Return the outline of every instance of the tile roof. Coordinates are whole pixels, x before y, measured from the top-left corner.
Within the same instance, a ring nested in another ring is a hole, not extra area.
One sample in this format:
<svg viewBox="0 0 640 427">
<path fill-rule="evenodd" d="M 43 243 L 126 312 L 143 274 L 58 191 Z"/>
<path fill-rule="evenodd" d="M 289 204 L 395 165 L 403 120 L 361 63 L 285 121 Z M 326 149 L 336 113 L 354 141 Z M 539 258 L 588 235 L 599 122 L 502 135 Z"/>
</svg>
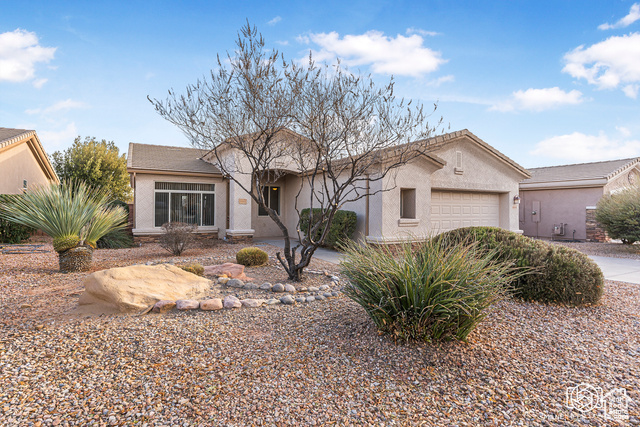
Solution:
<svg viewBox="0 0 640 427">
<path fill-rule="evenodd" d="M 17 129 L 0 127 L 0 147 L 8 145 L 26 138 L 36 132 L 33 130 Z"/>
<path fill-rule="evenodd" d="M 531 174 L 531 178 L 522 181 L 522 184 L 552 182 L 561 181 L 571 181 L 597 179 L 610 179 L 622 170 L 640 161 L 640 158 L 629 158 L 616 160 L 566 165 L 536 168 L 528 169 Z"/>
<path fill-rule="evenodd" d="M 152 170 L 178 172 L 190 172 L 214 174 L 220 174 L 220 170 L 213 165 L 201 159 L 209 150 L 183 147 L 176 147 L 144 144 L 130 143 L 128 153 L 127 168 L 134 170 Z"/>
</svg>

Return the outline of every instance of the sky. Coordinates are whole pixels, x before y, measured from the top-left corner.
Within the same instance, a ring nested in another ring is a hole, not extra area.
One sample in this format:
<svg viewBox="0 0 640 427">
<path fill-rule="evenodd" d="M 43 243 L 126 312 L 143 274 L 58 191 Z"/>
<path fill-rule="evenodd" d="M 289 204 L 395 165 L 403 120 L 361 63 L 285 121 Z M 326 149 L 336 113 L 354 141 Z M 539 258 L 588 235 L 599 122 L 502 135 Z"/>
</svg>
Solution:
<svg viewBox="0 0 640 427">
<path fill-rule="evenodd" d="M 432 123 L 443 117 L 443 131 L 467 129 L 526 168 L 606 160 L 640 156 L 640 3 L 623 0 L 600 1 L 584 0 L 523 1 L 513 0 L 331 1 L 315 2 L 285 1 L 58 1 L 0 0 L 0 127 L 35 129 L 47 153 L 67 149 L 78 135 L 114 141 L 122 153 L 127 151 L 129 142 L 190 147 L 187 137 L 157 114 L 146 97 L 165 99 L 169 88 L 180 93 L 217 66 L 216 55 L 234 51 L 238 31 L 248 21 L 262 33 L 268 47 L 280 51 L 288 60 L 305 59 L 311 51 L 316 60 L 332 63 L 338 58 L 353 71 L 370 74 L 377 84 L 386 84 L 393 75 L 396 95 L 431 106 L 437 104 Z"/>
</svg>

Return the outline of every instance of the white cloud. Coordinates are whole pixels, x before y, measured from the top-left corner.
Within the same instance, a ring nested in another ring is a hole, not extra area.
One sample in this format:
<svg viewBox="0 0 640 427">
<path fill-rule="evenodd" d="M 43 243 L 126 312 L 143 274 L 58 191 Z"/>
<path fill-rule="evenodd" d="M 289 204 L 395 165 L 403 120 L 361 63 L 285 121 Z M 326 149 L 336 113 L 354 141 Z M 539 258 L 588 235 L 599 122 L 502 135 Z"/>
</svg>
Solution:
<svg viewBox="0 0 640 427">
<path fill-rule="evenodd" d="M 599 135 L 587 135 L 579 132 L 575 132 L 571 134 L 556 136 L 546 139 L 536 144 L 535 149 L 529 153 L 538 156 L 543 156 L 573 163 L 597 161 L 640 156 L 640 140 L 623 140 L 613 139 L 601 132 Z"/>
<path fill-rule="evenodd" d="M 274 18 L 267 22 L 268 25 L 273 26 L 280 22 L 283 19 L 279 16 L 274 17 Z"/>
<path fill-rule="evenodd" d="M 282 41 L 276 41 L 276 43 L 280 45 L 285 46 L 289 45 L 289 41 L 285 40 L 280 40 Z"/>
<path fill-rule="evenodd" d="M 640 88 L 638 84 L 631 84 L 623 87 L 622 88 L 623 93 L 628 97 L 634 99 L 638 98 L 637 97 L 638 91 Z"/>
<path fill-rule="evenodd" d="M 395 38 L 386 36 L 380 31 L 369 31 L 361 35 L 346 35 L 341 38 L 337 32 L 312 34 L 298 38 L 300 42 L 311 41 L 320 47 L 320 51 L 313 51 L 313 56 L 316 61 L 334 61 L 338 56 L 348 67 L 370 66 L 373 73 L 401 75 L 418 77 L 436 70 L 448 60 L 441 59 L 441 53 L 423 46 L 424 38 L 416 33 L 410 36 L 397 35 Z"/>
<path fill-rule="evenodd" d="M 452 75 L 446 75 L 430 81 L 427 84 L 427 86 L 434 87 L 439 87 L 444 83 L 452 82 L 455 81 L 455 77 Z"/>
<path fill-rule="evenodd" d="M 27 109 L 24 113 L 31 114 L 50 114 L 55 112 L 66 111 L 72 109 L 83 109 L 88 108 L 87 104 L 79 101 L 75 101 L 71 99 L 60 101 L 50 106 L 45 108 Z"/>
<path fill-rule="evenodd" d="M 42 88 L 44 84 L 49 80 L 45 78 L 41 78 L 43 79 L 37 79 L 32 82 L 33 86 L 38 89 Z"/>
<path fill-rule="evenodd" d="M 624 28 L 630 25 L 640 19 L 640 3 L 634 3 L 631 7 L 628 15 L 622 18 L 614 24 L 605 23 L 598 26 L 598 29 L 603 30 L 622 28 Z"/>
<path fill-rule="evenodd" d="M 541 111 L 555 108 L 566 105 L 574 105 L 582 103 L 584 99 L 581 92 L 577 90 L 566 92 L 557 87 L 550 88 L 536 89 L 531 88 L 524 91 L 520 90 L 512 93 L 511 98 L 493 105 L 490 110 L 495 110 L 504 112 L 518 110 Z"/>
<path fill-rule="evenodd" d="M 14 30 L 16 31 L 0 33 L 0 81 L 20 82 L 35 79 L 35 65 L 40 62 L 47 63 L 52 59 L 57 48 L 43 47 L 39 45 L 38 38 L 35 33 L 19 29 Z M 40 79 L 33 84 L 37 87 L 41 87 L 47 80 Z"/>
<path fill-rule="evenodd" d="M 406 30 L 406 34 L 418 34 L 424 36 L 436 36 L 440 35 L 440 33 L 433 31 L 429 31 L 421 29 L 411 27 Z"/>
<path fill-rule="evenodd" d="M 564 57 L 566 64 L 562 71 L 578 79 L 584 78 L 589 83 L 595 85 L 601 89 L 612 89 L 622 86 L 626 95 L 633 98 L 637 92 L 633 85 L 640 82 L 640 32 L 622 36 L 613 36 L 601 42 L 595 44 L 587 48 L 580 46 L 568 53 Z"/>
<path fill-rule="evenodd" d="M 67 125 L 64 129 L 58 130 L 48 130 L 38 131 L 38 135 L 40 140 L 48 153 L 58 150 L 62 147 L 69 146 L 78 135 L 78 131 L 74 121 Z"/>
</svg>

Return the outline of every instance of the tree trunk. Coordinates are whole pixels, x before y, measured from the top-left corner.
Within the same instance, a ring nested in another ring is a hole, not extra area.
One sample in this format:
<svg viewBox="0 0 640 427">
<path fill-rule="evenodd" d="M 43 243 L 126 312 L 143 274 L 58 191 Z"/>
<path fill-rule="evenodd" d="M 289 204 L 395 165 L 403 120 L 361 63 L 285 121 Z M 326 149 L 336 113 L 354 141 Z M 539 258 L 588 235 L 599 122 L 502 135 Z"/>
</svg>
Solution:
<svg viewBox="0 0 640 427">
<path fill-rule="evenodd" d="M 92 262 L 92 256 L 93 250 L 87 247 L 79 246 L 60 253 L 59 254 L 59 266 L 60 272 L 66 273 L 90 271 Z"/>
</svg>

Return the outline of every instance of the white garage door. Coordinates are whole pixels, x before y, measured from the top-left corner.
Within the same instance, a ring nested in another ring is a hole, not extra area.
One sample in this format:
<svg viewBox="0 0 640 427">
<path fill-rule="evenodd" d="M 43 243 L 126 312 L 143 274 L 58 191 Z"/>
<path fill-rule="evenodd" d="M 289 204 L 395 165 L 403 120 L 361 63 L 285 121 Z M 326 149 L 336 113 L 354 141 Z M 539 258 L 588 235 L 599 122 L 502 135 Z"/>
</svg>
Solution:
<svg viewBox="0 0 640 427">
<path fill-rule="evenodd" d="M 499 226 L 499 195 L 491 193 L 439 191 L 433 190 L 431 196 L 431 218 L 432 230 L 435 234 L 457 228 L 472 226 Z"/>
</svg>

